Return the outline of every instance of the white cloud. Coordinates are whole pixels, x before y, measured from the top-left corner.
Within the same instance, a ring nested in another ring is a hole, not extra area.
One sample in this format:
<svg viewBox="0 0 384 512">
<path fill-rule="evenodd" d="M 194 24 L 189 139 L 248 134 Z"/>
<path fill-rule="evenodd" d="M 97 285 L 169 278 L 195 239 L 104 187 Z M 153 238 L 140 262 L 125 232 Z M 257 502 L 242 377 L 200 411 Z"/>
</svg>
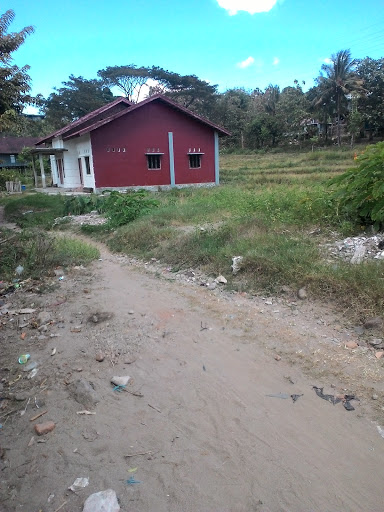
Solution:
<svg viewBox="0 0 384 512">
<path fill-rule="evenodd" d="M 246 68 L 253 64 L 255 61 L 255 59 L 251 56 L 248 57 L 248 58 L 241 62 L 237 63 L 237 67 L 241 68 L 242 69 Z"/>
<path fill-rule="evenodd" d="M 324 60 L 323 58 L 323 62 L 326 64 L 331 64 L 332 62 L 333 61 L 329 58 L 325 58 Z"/>
<path fill-rule="evenodd" d="M 278 65 L 280 63 L 280 59 L 277 57 L 276 56 L 273 60 L 273 65 Z"/>
<path fill-rule="evenodd" d="M 256 13 L 267 12 L 271 10 L 274 7 L 278 0 L 217 0 L 219 6 L 227 10 L 230 16 L 235 15 L 240 11 L 245 11 L 252 15 Z"/>
</svg>

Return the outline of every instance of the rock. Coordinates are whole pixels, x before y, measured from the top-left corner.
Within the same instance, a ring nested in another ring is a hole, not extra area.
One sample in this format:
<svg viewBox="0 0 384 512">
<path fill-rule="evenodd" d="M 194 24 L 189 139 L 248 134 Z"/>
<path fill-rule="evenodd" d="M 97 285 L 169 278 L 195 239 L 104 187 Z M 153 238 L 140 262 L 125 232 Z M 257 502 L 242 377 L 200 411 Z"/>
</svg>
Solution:
<svg viewBox="0 0 384 512">
<path fill-rule="evenodd" d="M 369 340 L 368 339 L 368 343 L 373 346 L 377 347 L 382 344 L 384 343 L 384 340 L 381 338 L 373 338 Z"/>
<path fill-rule="evenodd" d="M 213 290 L 216 289 L 217 285 L 215 282 L 209 282 L 211 283 L 207 283 L 207 285 L 206 285 L 209 290 Z"/>
<path fill-rule="evenodd" d="M 291 292 L 291 290 L 289 286 L 283 285 L 281 288 L 281 293 L 287 294 Z"/>
<path fill-rule="evenodd" d="M 88 497 L 84 504 L 83 512 L 119 512 L 120 508 L 115 491 L 110 489 L 104 491 L 98 492 L 93 494 Z"/>
<path fill-rule="evenodd" d="M 100 352 L 97 352 L 95 357 L 96 361 L 101 362 L 105 359 L 105 356 L 103 352 L 102 351 L 98 351 Z"/>
<path fill-rule="evenodd" d="M 36 320 L 39 327 L 50 322 L 52 318 L 52 317 L 50 313 L 46 311 L 41 311 L 38 315 Z"/>
<path fill-rule="evenodd" d="M 236 256 L 232 258 L 232 264 L 231 266 L 233 275 L 235 275 L 239 272 L 241 268 L 241 264 L 243 260 L 243 256 Z"/>
<path fill-rule="evenodd" d="M 382 317 L 374 317 L 366 320 L 364 324 L 364 328 L 368 329 L 381 328 L 383 325 L 383 321 Z"/>
<path fill-rule="evenodd" d="M 354 349 L 358 347 L 358 343 L 357 343 L 354 341 L 349 341 L 345 343 L 345 347 L 350 349 Z"/>
<path fill-rule="evenodd" d="M 115 376 L 111 378 L 111 383 L 117 386 L 126 386 L 131 379 L 131 377 L 127 376 Z"/>
<path fill-rule="evenodd" d="M 55 427 L 55 423 L 52 421 L 48 421 L 43 423 L 37 424 L 36 423 L 34 427 L 36 434 L 39 436 L 46 434 L 52 431 Z"/>
<path fill-rule="evenodd" d="M 63 268 L 56 268 L 58 269 L 54 269 L 54 275 L 58 277 L 63 276 L 65 273 Z"/>
<path fill-rule="evenodd" d="M 83 379 L 79 379 L 73 383 L 70 388 L 70 391 L 77 402 L 85 406 L 85 408 L 90 409 L 96 405 L 100 400 L 98 395 L 92 386 L 89 382 Z"/>
<path fill-rule="evenodd" d="M 281 360 L 281 356 L 277 355 L 275 355 L 274 358 L 276 361 L 280 361 Z"/>
<path fill-rule="evenodd" d="M 28 399 L 30 394 L 21 392 L 22 393 L 17 393 L 14 397 L 15 400 L 18 401 L 23 401 Z"/>
<path fill-rule="evenodd" d="M 129 315 L 133 315 L 135 313 L 134 310 L 129 310 L 128 313 Z"/>
<path fill-rule="evenodd" d="M 297 293 L 297 297 L 302 300 L 305 300 L 307 297 L 307 293 L 305 289 L 306 288 L 303 288 L 299 289 Z"/>
<path fill-rule="evenodd" d="M 378 359 L 381 359 L 383 357 L 384 353 L 384 351 L 379 351 L 375 353 L 375 357 Z"/>
<path fill-rule="evenodd" d="M 227 284 L 227 280 L 224 276 L 220 275 L 215 279 L 215 281 L 216 283 L 221 284 Z"/>
<path fill-rule="evenodd" d="M 372 400 L 378 400 L 379 396 L 377 394 L 373 394 L 372 396 Z"/>
</svg>

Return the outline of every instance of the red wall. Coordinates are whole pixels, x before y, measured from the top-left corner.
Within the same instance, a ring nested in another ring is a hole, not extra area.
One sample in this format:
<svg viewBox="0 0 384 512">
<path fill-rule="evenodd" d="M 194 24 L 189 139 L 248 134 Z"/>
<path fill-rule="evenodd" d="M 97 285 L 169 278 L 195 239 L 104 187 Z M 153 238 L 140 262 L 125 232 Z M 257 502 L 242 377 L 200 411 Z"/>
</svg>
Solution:
<svg viewBox="0 0 384 512">
<path fill-rule="evenodd" d="M 200 183 L 215 182 L 214 159 L 214 133 L 213 129 L 199 122 L 163 103 L 159 100 L 148 104 L 97 129 L 91 133 L 91 138 L 95 176 L 96 188 L 113 187 L 163 185 L 170 184 L 168 132 L 173 132 L 174 150 L 175 180 L 176 184 Z M 148 170 L 146 155 L 148 148 L 151 153 L 153 149 L 162 153 L 161 170 Z M 200 169 L 189 169 L 189 163 L 188 152 L 194 148 L 203 152 Z"/>
</svg>

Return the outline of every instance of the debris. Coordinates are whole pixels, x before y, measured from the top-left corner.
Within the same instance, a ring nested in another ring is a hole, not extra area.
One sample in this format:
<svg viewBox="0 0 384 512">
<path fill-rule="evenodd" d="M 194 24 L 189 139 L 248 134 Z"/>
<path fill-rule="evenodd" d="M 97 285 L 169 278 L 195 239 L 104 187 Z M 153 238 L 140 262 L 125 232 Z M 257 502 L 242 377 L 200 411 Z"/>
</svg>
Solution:
<svg viewBox="0 0 384 512">
<path fill-rule="evenodd" d="M 36 368 L 34 368 L 30 373 L 27 378 L 30 379 L 31 379 L 38 373 L 38 369 Z"/>
<path fill-rule="evenodd" d="M 27 364 L 26 365 L 23 369 L 24 372 L 27 372 L 32 370 L 36 368 L 37 366 L 37 362 L 33 361 L 32 361 Z"/>
<path fill-rule="evenodd" d="M 208 330 L 208 327 L 206 323 L 204 327 L 203 324 L 203 323 L 201 320 L 201 326 L 200 331 L 207 330 Z"/>
<path fill-rule="evenodd" d="M 26 364 L 27 362 L 30 358 L 31 357 L 30 354 L 22 354 L 19 358 L 18 360 L 19 364 Z"/>
<path fill-rule="evenodd" d="M 104 491 L 98 492 L 93 494 L 88 497 L 84 504 L 83 512 L 120 512 L 120 507 L 118 503 L 116 492 L 112 488 Z"/>
<path fill-rule="evenodd" d="M 354 349 L 358 347 L 358 343 L 354 341 L 349 341 L 345 343 L 345 348 Z"/>
<path fill-rule="evenodd" d="M 111 378 L 111 383 L 115 385 L 116 386 L 126 386 L 131 379 L 131 377 L 127 376 L 115 376 Z"/>
<path fill-rule="evenodd" d="M 232 264 L 231 266 L 233 275 L 236 275 L 241 269 L 241 264 L 243 260 L 243 256 L 234 256 L 236 257 L 232 257 Z"/>
<path fill-rule="evenodd" d="M 53 512 L 59 512 L 68 502 L 69 501 L 65 501 Z"/>
<path fill-rule="evenodd" d="M 135 473 L 138 469 L 138 467 L 134 467 L 136 468 L 132 468 L 128 469 L 128 472 L 131 473 Z"/>
<path fill-rule="evenodd" d="M 297 297 L 302 300 L 305 300 L 307 297 L 307 293 L 305 288 L 300 288 L 297 293 Z"/>
<path fill-rule="evenodd" d="M 140 481 L 136 480 L 135 480 L 134 476 L 132 476 L 125 482 L 128 484 L 137 484 L 141 483 Z"/>
<path fill-rule="evenodd" d="M 203 371 L 206 371 L 206 368 L 204 364 L 203 367 Z"/>
<path fill-rule="evenodd" d="M 24 269 L 24 267 L 20 265 L 18 265 L 15 270 L 15 272 L 17 275 L 21 275 L 23 273 Z"/>
<path fill-rule="evenodd" d="M 383 428 L 379 426 L 377 426 L 377 429 L 381 437 L 384 438 L 384 428 Z"/>
<path fill-rule="evenodd" d="M 324 388 L 320 388 L 315 386 L 313 386 L 313 388 L 318 396 L 323 399 L 327 401 L 328 401 L 334 405 L 342 401 L 342 399 L 340 398 L 338 398 L 333 395 L 328 394 L 324 394 L 323 391 Z"/>
<path fill-rule="evenodd" d="M 40 436 L 48 433 L 55 429 L 55 424 L 53 421 L 49 421 L 44 423 L 39 424 L 35 424 L 34 428 L 36 433 Z"/>
<path fill-rule="evenodd" d="M 294 403 L 302 396 L 304 395 L 302 394 L 292 394 L 291 397 Z"/>
<path fill-rule="evenodd" d="M 43 411 L 39 413 L 31 418 L 30 417 L 30 421 L 34 421 L 44 415 L 49 411 L 46 410 L 44 411 Z"/>
<path fill-rule="evenodd" d="M 85 408 L 90 409 L 96 405 L 100 400 L 100 399 L 93 387 L 92 384 L 84 379 L 79 379 L 70 386 L 70 390 L 74 398 L 78 403 L 82 404 Z"/>
<path fill-rule="evenodd" d="M 139 456 L 143 456 L 148 454 L 152 454 L 156 452 L 151 451 L 147 451 L 145 452 L 141 452 L 125 455 L 123 456 L 129 458 Z"/>
<path fill-rule="evenodd" d="M 221 284 L 227 284 L 227 280 L 223 275 L 219 275 L 215 280 L 216 283 Z"/>
<path fill-rule="evenodd" d="M 89 478 L 85 477 L 78 477 L 80 478 L 76 478 L 74 482 L 68 489 L 74 492 L 75 492 L 88 486 L 89 484 Z"/>
<path fill-rule="evenodd" d="M 57 351 L 56 347 L 52 349 L 51 356 L 54 356 L 55 355 Z"/>
<path fill-rule="evenodd" d="M 33 435 L 29 442 L 27 446 L 30 447 L 34 444 L 35 438 Z"/>
<path fill-rule="evenodd" d="M 37 309 L 27 308 L 23 308 L 18 311 L 18 314 L 33 314 L 36 310 Z"/>
<path fill-rule="evenodd" d="M 60 281 L 64 280 L 64 276 L 61 276 L 57 279 Z"/>
<path fill-rule="evenodd" d="M 286 393 L 283 393 L 279 392 L 281 393 L 272 394 L 268 394 L 265 396 L 269 397 L 273 397 L 283 399 L 287 399 L 291 397 L 291 395 Z"/>
<path fill-rule="evenodd" d="M 351 405 L 349 400 L 344 400 L 343 403 L 344 408 L 348 411 L 352 411 L 356 409 Z"/>
<path fill-rule="evenodd" d="M 101 362 L 105 359 L 105 356 L 103 352 L 102 351 L 98 351 L 100 352 L 97 352 L 95 357 L 96 361 Z"/>
<path fill-rule="evenodd" d="M 149 407 L 155 410 L 160 413 L 161 413 L 161 410 L 160 410 L 154 406 L 153 406 L 150 404 L 148 404 Z"/>
<path fill-rule="evenodd" d="M 365 245 L 361 244 L 360 244 L 356 246 L 355 250 L 350 262 L 352 263 L 350 264 L 359 264 L 363 261 L 367 248 Z"/>
<path fill-rule="evenodd" d="M 21 411 L 20 415 L 23 416 L 26 412 L 31 399 L 29 398 L 28 397 L 27 403 L 24 410 L 22 411 Z"/>
<path fill-rule="evenodd" d="M 38 315 L 36 319 L 38 326 L 41 326 L 49 323 L 52 319 L 51 313 L 50 313 L 47 311 L 41 311 Z"/>
<path fill-rule="evenodd" d="M 77 411 L 77 413 L 75 414 L 82 415 L 95 415 L 96 413 L 97 412 L 92 412 L 87 410 L 83 410 L 81 411 Z"/>
<path fill-rule="evenodd" d="M 20 339 L 23 340 L 24 340 L 26 336 L 26 332 L 22 332 L 20 335 Z"/>
</svg>

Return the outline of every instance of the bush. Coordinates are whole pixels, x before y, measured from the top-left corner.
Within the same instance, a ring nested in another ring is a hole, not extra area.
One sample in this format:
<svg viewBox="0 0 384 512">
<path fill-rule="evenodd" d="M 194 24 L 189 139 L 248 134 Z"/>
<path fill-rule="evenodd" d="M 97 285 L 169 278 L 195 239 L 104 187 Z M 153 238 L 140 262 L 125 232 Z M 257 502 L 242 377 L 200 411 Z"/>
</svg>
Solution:
<svg viewBox="0 0 384 512">
<path fill-rule="evenodd" d="M 156 200 L 148 197 L 149 193 L 145 191 L 122 193 L 113 191 L 105 200 L 103 206 L 105 214 L 109 221 L 109 225 L 113 227 L 117 227 L 131 222 L 140 216 L 150 212 L 154 208 L 156 208 L 160 203 Z"/>
<path fill-rule="evenodd" d="M 14 170 L 5 169 L 0 172 L 0 190 L 6 191 L 6 182 L 9 181 L 21 181 L 21 177 L 20 173 Z"/>
<path fill-rule="evenodd" d="M 374 225 L 378 228 L 384 227 L 384 141 L 374 145 L 368 146 L 364 152 L 356 159 L 358 166 L 350 169 L 341 175 L 336 177 L 331 180 L 331 185 L 336 185 L 334 196 L 339 202 L 341 209 L 348 216 L 357 222 Z"/>
</svg>

